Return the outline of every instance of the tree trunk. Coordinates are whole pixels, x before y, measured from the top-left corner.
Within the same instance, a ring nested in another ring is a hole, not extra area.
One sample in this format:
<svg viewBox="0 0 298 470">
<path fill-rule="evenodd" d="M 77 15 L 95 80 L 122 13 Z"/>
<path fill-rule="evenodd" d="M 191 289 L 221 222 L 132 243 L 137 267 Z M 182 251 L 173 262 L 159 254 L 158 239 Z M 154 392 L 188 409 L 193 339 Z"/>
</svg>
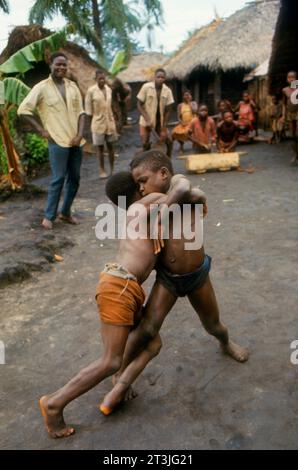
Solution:
<svg viewBox="0 0 298 470">
<path fill-rule="evenodd" d="M 103 51 L 102 40 L 103 40 L 102 35 L 102 29 L 100 19 L 100 13 L 98 4 L 98 0 L 92 0 L 92 14 L 94 30 L 96 34 L 101 45 L 101 49 L 97 52 L 101 55 L 103 55 Z"/>
<path fill-rule="evenodd" d="M 9 129 L 8 122 L 7 114 L 5 110 L 0 110 L 0 134 L 2 138 L 7 157 L 9 174 L 8 173 L 8 178 L 13 189 L 18 189 L 24 187 L 25 179 L 23 169 L 18 155 L 14 146 L 13 140 L 12 140 Z"/>
</svg>

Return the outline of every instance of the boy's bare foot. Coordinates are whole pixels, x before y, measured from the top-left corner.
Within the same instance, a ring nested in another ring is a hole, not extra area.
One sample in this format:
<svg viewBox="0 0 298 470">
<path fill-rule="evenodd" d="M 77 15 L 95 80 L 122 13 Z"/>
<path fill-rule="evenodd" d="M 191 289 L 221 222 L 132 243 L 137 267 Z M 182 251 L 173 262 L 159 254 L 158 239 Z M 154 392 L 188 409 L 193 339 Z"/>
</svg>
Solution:
<svg viewBox="0 0 298 470">
<path fill-rule="evenodd" d="M 52 230 L 53 228 L 53 223 L 49 220 L 45 218 L 44 218 L 41 225 L 47 230 Z"/>
<path fill-rule="evenodd" d="M 49 405 L 49 399 L 47 396 L 43 396 L 39 401 L 40 409 L 45 422 L 46 428 L 51 438 L 62 438 L 71 436 L 75 433 L 75 429 L 71 427 L 66 426 L 64 420 L 62 411 L 54 408 Z"/>
<path fill-rule="evenodd" d="M 110 415 L 119 405 L 126 401 L 130 401 L 138 396 L 137 394 L 130 385 L 128 389 L 123 387 L 120 390 L 121 384 L 120 387 L 115 386 L 104 398 L 102 404 L 98 407 L 101 412 L 106 416 Z"/>
<path fill-rule="evenodd" d="M 59 214 L 58 218 L 62 221 L 68 223 L 72 225 L 79 225 L 79 221 L 74 217 L 70 215 L 71 216 L 66 216 L 62 214 Z"/>
<path fill-rule="evenodd" d="M 238 362 L 243 363 L 247 361 L 249 357 L 249 353 L 248 349 L 242 347 L 230 341 L 228 345 L 221 345 L 223 352 L 231 357 Z"/>
</svg>

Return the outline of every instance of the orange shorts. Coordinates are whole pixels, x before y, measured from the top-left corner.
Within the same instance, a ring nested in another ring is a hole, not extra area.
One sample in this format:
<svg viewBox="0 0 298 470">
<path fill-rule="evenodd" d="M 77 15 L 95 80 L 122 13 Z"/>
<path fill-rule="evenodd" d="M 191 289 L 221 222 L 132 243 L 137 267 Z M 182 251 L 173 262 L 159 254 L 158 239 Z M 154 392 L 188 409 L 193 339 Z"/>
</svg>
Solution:
<svg viewBox="0 0 298 470">
<path fill-rule="evenodd" d="M 134 280 L 121 278 L 104 272 L 100 274 L 100 279 L 96 293 L 96 299 L 101 320 L 105 323 L 117 326 L 133 326 L 135 322 L 135 318 L 141 309 L 145 300 L 145 294 L 143 288 Z"/>
<path fill-rule="evenodd" d="M 145 127 L 141 125 L 140 126 L 140 135 L 142 139 L 149 141 L 151 133 L 151 128 L 149 127 Z M 164 129 L 164 133 L 166 136 L 165 138 L 169 137 L 168 136 L 168 129 L 166 128 L 162 128 Z M 160 134 L 160 132 L 156 132 L 158 133 L 159 136 Z"/>
</svg>

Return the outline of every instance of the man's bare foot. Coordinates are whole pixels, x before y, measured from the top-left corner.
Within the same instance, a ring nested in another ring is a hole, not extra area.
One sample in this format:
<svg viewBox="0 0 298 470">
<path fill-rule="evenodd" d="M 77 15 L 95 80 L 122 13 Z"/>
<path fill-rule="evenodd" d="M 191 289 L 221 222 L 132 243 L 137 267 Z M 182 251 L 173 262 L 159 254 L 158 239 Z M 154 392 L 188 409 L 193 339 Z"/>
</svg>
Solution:
<svg viewBox="0 0 298 470">
<path fill-rule="evenodd" d="M 248 349 L 242 347 L 232 342 L 229 342 L 229 344 L 224 346 L 225 345 L 221 345 L 223 352 L 231 357 L 238 362 L 243 363 L 247 361 L 249 357 L 249 353 Z"/>
<path fill-rule="evenodd" d="M 52 230 L 53 228 L 53 223 L 49 220 L 45 218 L 44 218 L 41 225 L 47 230 Z"/>
<path fill-rule="evenodd" d="M 62 221 L 68 223 L 72 225 L 79 225 L 79 221 L 74 217 L 70 215 L 71 216 L 66 216 L 62 214 L 59 214 L 58 218 Z"/>
<path fill-rule="evenodd" d="M 53 438 L 62 438 L 71 436 L 75 433 L 75 429 L 71 427 L 66 426 L 64 420 L 62 411 L 54 408 L 49 405 L 49 397 L 43 396 L 39 401 L 40 410 L 44 419 L 45 425 L 49 435 Z"/>
<path fill-rule="evenodd" d="M 294 164 L 298 162 L 298 157 L 296 156 L 294 157 L 293 158 L 291 161 L 292 164 Z"/>
<path fill-rule="evenodd" d="M 100 179 L 104 179 L 108 178 L 108 176 L 106 172 L 100 172 L 100 176 L 99 174 Z"/>
</svg>

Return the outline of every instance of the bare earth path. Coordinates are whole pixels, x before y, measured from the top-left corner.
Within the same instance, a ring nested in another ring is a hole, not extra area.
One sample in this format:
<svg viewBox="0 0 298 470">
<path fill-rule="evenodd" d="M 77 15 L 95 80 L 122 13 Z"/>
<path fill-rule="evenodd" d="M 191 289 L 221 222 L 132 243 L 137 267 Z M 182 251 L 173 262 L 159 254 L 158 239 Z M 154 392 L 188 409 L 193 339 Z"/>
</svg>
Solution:
<svg viewBox="0 0 298 470">
<path fill-rule="evenodd" d="M 236 172 L 190 176 L 193 184 L 199 184 L 208 194 L 210 214 L 205 224 L 205 249 L 213 258 L 212 276 L 223 318 L 235 340 L 250 348 L 252 354 L 248 364 L 240 365 L 221 355 L 214 340 L 205 333 L 186 299 L 179 300 L 166 322 L 162 332 L 164 346 L 160 355 L 148 368 L 136 385 L 140 396 L 109 418 L 104 418 L 95 407 L 111 385 L 107 381 L 69 406 L 65 414 L 67 422 L 77 428 L 77 434 L 68 440 L 56 441 L 49 439 L 44 429 L 38 406 L 38 397 L 58 388 L 76 372 L 100 355 L 101 345 L 94 293 L 99 273 L 105 262 L 113 260 L 117 245 L 115 241 L 98 242 L 94 235 L 96 205 L 105 200 L 103 183 L 98 180 L 95 157 L 87 157 L 83 164 L 81 189 L 74 205 L 82 224 L 76 227 L 59 224 L 53 238 L 46 239 L 38 225 L 45 197 L 28 201 L 14 200 L 0 204 L 2 261 L 10 249 L 10 261 L 27 255 L 31 263 L 37 240 L 41 236 L 41 244 L 50 243 L 50 257 L 56 252 L 64 257 L 62 262 L 44 266 L 43 273 L 31 271 L 32 277 L 0 289 L 0 340 L 6 344 L 6 365 L 0 365 L 0 448 L 5 449 L 246 449 L 275 448 L 297 449 L 298 407 L 298 367 L 290 363 L 290 343 L 298 338 L 297 300 L 298 258 L 297 241 L 298 199 L 297 195 L 298 167 L 290 167 L 291 154 L 289 142 L 273 147 L 261 143 L 249 148 L 249 155 L 243 161 L 243 166 L 252 165 L 258 169 L 252 174 Z M 116 169 L 126 169 L 130 156 L 136 150 L 133 146 L 121 152 Z M 125 137 L 126 142 L 135 143 L 135 136 L 130 129 Z M 175 156 L 175 170 L 182 171 L 184 166 Z M 147 292 L 155 279 L 153 273 L 146 285 Z M 17 256 L 17 246 L 24 245 Z"/>
</svg>

